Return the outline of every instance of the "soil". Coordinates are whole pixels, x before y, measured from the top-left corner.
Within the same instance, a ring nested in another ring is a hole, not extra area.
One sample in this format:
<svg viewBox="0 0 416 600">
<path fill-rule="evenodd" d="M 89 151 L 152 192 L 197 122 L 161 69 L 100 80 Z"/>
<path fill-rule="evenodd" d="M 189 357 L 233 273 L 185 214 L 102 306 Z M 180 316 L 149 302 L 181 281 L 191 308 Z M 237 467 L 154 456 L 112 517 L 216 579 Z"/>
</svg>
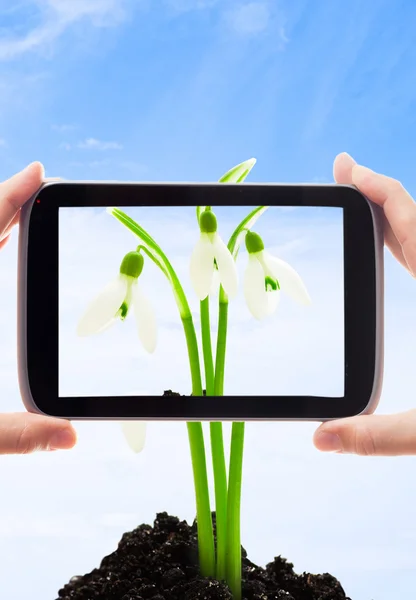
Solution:
<svg viewBox="0 0 416 600">
<path fill-rule="evenodd" d="M 232 600 L 231 593 L 226 583 L 200 576 L 198 570 L 197 529 L 195 521 L 192 526 L 164 512 L 157 514 L 153 526 L 143 524 L 130 532 L 124 533 L 116 550 L 101 561 L 100 567 L 83 576 L 73 577 L 58 593 L 58 600 Z M 315 575 L 306 573 L 298 575 L 293 571 L 293 565 L 279 555 L 263 569 L 248 560 L 246 552 L 242 548 L 243 564 L 242 596 L 244 600 L 349 600 L 338 580 L 330 574 Z"/>
<path fill-rule="evenodd" d="M 197 531 L 196 521 L 191 526 L 186 522 L 164 512 L 156 515 L 153 526 L 143 524 L 130 532 L 124 533 L 115 551 L 102 559 L 100 567 L 82 576 L 74 576 L 58 593 L 58 600 L 232 600 L 232 595 L 226 583 L 200 576 L 198 564 Z M 349 600 L 338 580 L 328 573 L 317 575 L 305 573 L 299 575 L 294 572 L 292 564 L 279 555 L 263 569 L 248 560 L 246 551 L 242 547 L 242 600 Z M 180 396 L 180 394 L 168 389 L 163 396 Z M 215 513 L 213 513 L 214 533 L 215 529 Z"/>
</svg>

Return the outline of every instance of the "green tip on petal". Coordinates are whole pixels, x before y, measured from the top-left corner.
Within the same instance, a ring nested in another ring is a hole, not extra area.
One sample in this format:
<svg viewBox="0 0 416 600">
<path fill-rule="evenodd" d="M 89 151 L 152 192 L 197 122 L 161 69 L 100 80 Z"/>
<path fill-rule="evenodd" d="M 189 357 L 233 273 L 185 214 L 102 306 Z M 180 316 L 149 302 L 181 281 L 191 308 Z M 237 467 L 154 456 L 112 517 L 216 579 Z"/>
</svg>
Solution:
<svg viewBox="0 0 416 600">
<path fill-rule="evenodd" d="M 256 163 L 256 158 L 251 158 L 235 166 L 224 174 L 219 181 L 221 183 L 242 183 L 250 173 Z"/>
<path fill-rule="evenodd" d="M 120 266 L 120 274 L 128 276 L 137 279 L 140 275 L 143 269 L 144 261 L 142 254 L 136 251 L 132 251 L 125 255 Z"/>
<path fill-rule="evenodd" d="M 111 215 L 113 215 L 115 208 L 113 207 L 107 207 L 106 210 L 107 213 Z"/>
<path fill-rule="evenodd" d="M 215 233 L 217 230 L 217 220 L 215 214 L 210 210 L 206 210 L 201 213 L 199 221 L 201 233 Z"/>
<path fill-rule="evenodd" d="M 262 239 L 259 234 L 251 231 L 248 231 L 245 238 L 245 243 L 247 251 L 251 254 L 259 252 L 264 250 L 264 244 Z"/>
</svg>

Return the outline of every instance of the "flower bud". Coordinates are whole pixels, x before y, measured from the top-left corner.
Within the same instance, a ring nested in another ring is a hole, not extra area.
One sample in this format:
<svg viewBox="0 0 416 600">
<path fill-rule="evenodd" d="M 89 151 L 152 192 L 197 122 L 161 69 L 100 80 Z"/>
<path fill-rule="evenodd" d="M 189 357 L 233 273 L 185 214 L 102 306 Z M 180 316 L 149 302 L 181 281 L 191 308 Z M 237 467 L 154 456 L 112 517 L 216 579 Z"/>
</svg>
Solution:
<svg viewBox="0 0 416 600">
<path fill-rule="evenodd" d="M 121 263 L 120 268 L 120 274 L 128 276 L 137 279 L 140 275 L 143 269 L 144 261 L 142 254 L 136 251 L 132 251 L 125 255 Z"/>
<path fill-rule="evenodd" d="M 217 230 L 217 220 L 215 214 L 210 210 L 205 210 L 201 213 L 199 221 L 200 229 L 202 233 L 215 233 Z"/>
<path fill-rule="evenodd" d="M 245 238 L 245 243 L 247 251 L 251 254 L 259 252 L 264 250 L 264 244 L 262 239 L 259 234 L 251 231 L 248 231 Z"/>
</svg>

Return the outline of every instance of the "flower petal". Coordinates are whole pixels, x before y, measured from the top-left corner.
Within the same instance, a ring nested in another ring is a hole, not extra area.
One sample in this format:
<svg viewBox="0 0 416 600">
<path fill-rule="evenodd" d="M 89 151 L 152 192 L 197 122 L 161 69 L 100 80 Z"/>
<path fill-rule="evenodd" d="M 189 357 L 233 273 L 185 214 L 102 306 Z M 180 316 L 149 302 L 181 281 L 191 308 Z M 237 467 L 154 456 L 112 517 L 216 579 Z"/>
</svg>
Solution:
<svg viewBox="0 0 416 600">
<path fill-rule="evenodd" d="M 278 281 L 280 288 L 297 302 L 304 305 L 307 305 L 311 303 L 311 299 L 303 282 L 299 275 L 287 262 L 272 256 L 267 253 L 263 253 L 263 259 L 266 267 Z"/>
<path fill-rule="evenodd" d="M 244 277 L 244 294 L 247 305 L 251 313 L 256 319 L 260 320 L 269 315 L 269 306 L 268 293 L 265 288 L 265 276 L 263 268 L 259 261 L 256 258 L 249 254 L 249 258 Z"/>
<path fill-rule="evenodd" d="M 219 274 L 218 269 L 214 268 L 213 279 L 212 277 L 212 282 L 209 294 L 210 296 L 214 296 L 218 294 L 221 281 L 220 283 L 220 278 Z"/>
<path fill-rule="evenodd" d="M 280 297 L 280 291 L 278 290 L 272 290 L 267 292 L 266 291 L 267 301 L 267 312 L 266 316 L 272 315 L 276 310 L 279 303 Z"/>
<path fill-rule="evenodd" d="M 132 286 L 132 293 L 134 313 L 137 325 L 138 334 L 143 346 L 147 352 L 152 353 L 155 351 L 157 340 L 157 326 L 155 314 L 152 306 L 150 302 L 142 292 L 137 280 Z"/>
<path fill-rule="evenodd" d="M 214 270 L 214 253 L 213 246 L 209 237 L 207 234 L 201 233 L 200 237 L 192 252 L 190 264 L 190 276 L 192 285 L 196 294 L 201 301 L 207 297 L 211 288 Z"/>
<path fill-rule="evenodd" d="M 214 255 L 217 262 L 220 280 L 225 292 L 230 298 L 234 298 L 237 294 L 238 290 L 238 274 L 234 258 L 226 245 L 218 234 L 216 233 L 213 240 Z"/>
<path fill-rule="evenodd" d="M 107 328 L 114 319 L 124 300 L 127 292 L 128 280 L 124 276 L 119 276 L 104 288 L 100 294 L 91 302 L 78 324 L 77 331 L 78 336 L 89 336 L 100 332 Z"/>
<path fill-rule="evenodd" d="M 146 436 L 146 421 L 138 421 L 132 420 L 130 421 L 123 421 L 121 425 L 122 425 L 122 430 L 126 440 L 130 448 L 136 453 L 140 453 L 143 449 L 145 444 Z"/>
</svg>

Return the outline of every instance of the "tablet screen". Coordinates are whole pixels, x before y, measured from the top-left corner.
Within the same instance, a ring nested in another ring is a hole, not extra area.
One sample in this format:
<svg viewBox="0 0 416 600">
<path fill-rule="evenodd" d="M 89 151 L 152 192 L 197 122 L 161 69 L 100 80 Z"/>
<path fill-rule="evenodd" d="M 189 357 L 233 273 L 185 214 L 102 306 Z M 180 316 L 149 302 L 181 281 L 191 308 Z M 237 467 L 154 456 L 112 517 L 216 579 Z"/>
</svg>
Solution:
<svg viewBox="0 0 416 600">
<path fill-rule="evenodd" d="M 252 248 L 244 236 L 236 259 L 237 291 L 228 301 L 226 350 L 223 395 L 329 396 L 344 397 L 344 239 L 343 208 L 331 206 L 271 206 L 264 212 L 253 228 L 253 240 L 261 246 Z M 136 250 L 140 241 L 104 208 L 82 207 L 60 207 L 59 212 L 59 397 L 161 395 L 168 390 L 185 395 L 192 391 L 187 342 L 180 313 L 170 281 L 145 252 L 141 251 L 141 270 L 138 278 L 119 273 L 123 258 Z M 207 387 L 201 331 L 201 299 L 195 278 L 204 278 L 204 253 L 200 258 L 200 276 L 191 269 L 192 256 L 201 240 L 195 209 L 190 206 L 119 207 L 153 237 L 171 263 L 188 302 L 196 334 L 203 387 Z M 206 239 L 206 252 L 212 252 L 212 279 L 209 291 L 209 325 L 202 323 L 209 331 L 214 367 L 217 349 L 221 278 L 227 278 L 227 260 L 215 257 L 215 235 L 227 245 L 234 230 L 254 206 L 216 206 L 211 208 L 216 217 L 217 232 Z"/>
</svg>

